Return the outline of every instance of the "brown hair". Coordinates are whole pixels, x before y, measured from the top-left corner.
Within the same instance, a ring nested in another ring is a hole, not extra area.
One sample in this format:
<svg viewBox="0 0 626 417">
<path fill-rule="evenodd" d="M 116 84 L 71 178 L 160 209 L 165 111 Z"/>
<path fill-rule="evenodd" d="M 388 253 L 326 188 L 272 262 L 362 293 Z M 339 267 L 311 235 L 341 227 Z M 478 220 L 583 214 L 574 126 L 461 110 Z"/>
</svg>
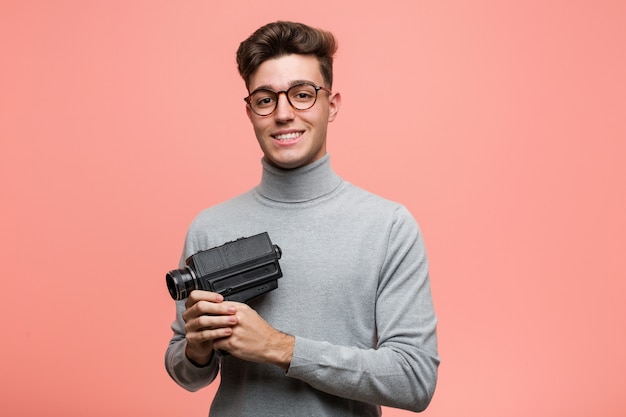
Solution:
<svg viewBox="0 0 626 417">
<path fill-rule="evenodd" d="M 267 24 L 258 29 L 248 38 L 240 44 L 236 56 L 239 73 L 245 82 L 247 87 L 251 76 L 259 67 L 262 63 L 268 60 L 290 54 L 313 55 L 318 59 L 322 76 L 327 88 L 332 88 L 333 74 L 333 56 L 337 49 L 337 43 L 332 33 L 300 23 L 283 21 L 276 22 Z"/>
</svg>

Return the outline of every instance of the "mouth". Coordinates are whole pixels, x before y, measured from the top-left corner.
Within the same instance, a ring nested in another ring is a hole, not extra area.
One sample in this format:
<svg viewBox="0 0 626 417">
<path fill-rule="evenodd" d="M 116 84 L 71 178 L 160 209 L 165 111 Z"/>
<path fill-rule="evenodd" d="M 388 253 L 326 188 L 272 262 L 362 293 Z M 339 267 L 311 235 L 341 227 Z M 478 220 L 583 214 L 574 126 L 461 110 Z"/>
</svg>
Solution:
<svg viewBox="0 0 626 417">
<path fill-rule="evenodd" d="M 280 133 L 272 135 L 272 138 L 277 141 L 285 144 L 297 141 L 302 135 L 303 133 L 302 131 L 298 131 L 296 132 L 292 132 Z"/>
</svg>

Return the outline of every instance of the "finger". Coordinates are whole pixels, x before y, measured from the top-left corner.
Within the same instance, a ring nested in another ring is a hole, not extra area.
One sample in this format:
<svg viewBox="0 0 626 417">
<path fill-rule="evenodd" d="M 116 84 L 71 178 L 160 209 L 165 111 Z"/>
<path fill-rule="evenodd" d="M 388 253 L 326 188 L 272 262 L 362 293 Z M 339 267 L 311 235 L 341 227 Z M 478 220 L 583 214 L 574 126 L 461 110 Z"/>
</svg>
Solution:
<svg viewBox="0 0 626 417">
<path fill-rule="evenodd" d="M 201 300 L 190 306 L 183 312 L 182 317 L 185 322 L 187 322 L 203 315 L 232 315 L 236 313 L 237 307 L 233 304 L 218 303 L 204 300 Z"/>
<path fill-rule="evenodd" d="M 190 294 L 185 303 L 185 306 L 188 308 L 200 301 L 206 301 L 216 303 L 220 303 L 225 299 L 221 294 L 213 292 L 200 290 L 193 290 Z"/>
<path fill-rule="evenodd" d="M 215 344 L 216 341 L 221 339 L 226 338 L 232 334 L 232 328 L 228 327 L 224 327 L 222 328 L 210 329 L 206 329 L 201 331 L 189 333 L 186 334 L 186 339 L 189 344 L 196 345 L 202 344 L 208 342 L 212 342 Z"/>
<path fill-rule="evenodd" d="M 237 324 L 238 320 L 237 316 L 233 315 L 221 316 L 211 316 L 203 315 L 190 320 L 185 323 L 185 329 L 186 333 L 190 333 L 219 328 L 231 327 Z"/>
<path fill-rule="evenodd" d="M 220 303 L 222 306 L 227 308 L 227 311 L 232 312 L 244 311 L 248 310 L 252 310 L 252 308 L 247 304 L 239 302 L 231 301 L 225 301 L 222 303 Z"/>
<path fill-rule="evenodd" d="M 190 308 L 192 312 L 191 314 L 195 314 L 196 316 L 205 315 L 234 315 L 237 311 L 237 307 L 231 304 L 217 303 L 205 301 L 200 301 Z"/>
</svg>

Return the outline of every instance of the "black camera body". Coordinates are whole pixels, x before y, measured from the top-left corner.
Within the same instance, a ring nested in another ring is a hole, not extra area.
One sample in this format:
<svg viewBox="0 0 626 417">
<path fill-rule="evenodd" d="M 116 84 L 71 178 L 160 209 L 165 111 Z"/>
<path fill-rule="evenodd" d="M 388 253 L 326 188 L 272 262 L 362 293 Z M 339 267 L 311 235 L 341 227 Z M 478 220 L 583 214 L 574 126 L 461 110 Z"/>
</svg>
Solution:
<svg viewBox="0 0 626 417">
<path fill-rule="evenodd" d="M 188 297 L 190 292 L 197 289 L 220 293 L 226 300 L 244 302 L 278 288 L 277 278 L 282 277 L 282 272 L 278 261 L 282 254 L 281 250 L 277 245 L 273 245 L 267 232 L 248 237 L 244 237 L 207 250 L 201 251 L 187 258 L 185 268 L 170 271 L 166 275 L 166 282 L 169 293 L 174 300 L 182 300 Z"/>
</svg>

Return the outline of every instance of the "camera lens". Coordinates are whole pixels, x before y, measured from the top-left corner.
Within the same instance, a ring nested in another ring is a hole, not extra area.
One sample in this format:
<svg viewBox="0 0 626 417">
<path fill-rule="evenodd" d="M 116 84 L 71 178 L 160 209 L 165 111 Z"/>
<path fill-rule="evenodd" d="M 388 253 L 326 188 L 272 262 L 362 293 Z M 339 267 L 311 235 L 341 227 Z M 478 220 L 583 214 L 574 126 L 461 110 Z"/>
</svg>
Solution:
<svg viewBox="0 0 626 417">
<path fill-rule="evenodd" d="M 169 293 L 174 300 L 182 300 L 188 297 L 190 292 L 196 288 L 196 283 L 192 271 L 186 268 L 187 269 L 179 269 L 170 271 L 166 275 L 166 282 Z"/>
</svg>

